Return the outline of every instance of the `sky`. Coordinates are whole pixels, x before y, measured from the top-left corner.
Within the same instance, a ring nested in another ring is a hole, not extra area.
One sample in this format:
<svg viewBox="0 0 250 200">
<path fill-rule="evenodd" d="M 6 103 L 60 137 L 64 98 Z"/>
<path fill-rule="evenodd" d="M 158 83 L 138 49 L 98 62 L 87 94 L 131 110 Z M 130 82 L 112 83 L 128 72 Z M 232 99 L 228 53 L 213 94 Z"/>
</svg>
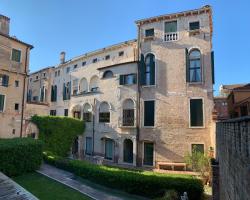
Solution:
<svg viewBox="0 0 250 200">
<path fill-rule="evenodd" d="M 246 83 L 250 82 L 250 13 L 249 15 L 250 0 L 145 0 L 0 0 L 0 13 L 11 18 L 10 35 L 15 36 L 19 39 L 34 46 L 30 55 L 30 72 L 35 71 L 47 66 L 52 66 L 59 63 L 59 55 L 61 51 L 65 51 L 67 59 L 110 45 L 136 38 L 137 34 L 136 26 L 134 22 L 139 19 L 165 14 L 199 8 L 205 5 L 211 5 L 213 9 L 213 24 L 214 28 L 213 41 L 213 49 L 215 53 L 215 81 L 214 90 L 217 95 L 220 84 Z"/>
</svg>

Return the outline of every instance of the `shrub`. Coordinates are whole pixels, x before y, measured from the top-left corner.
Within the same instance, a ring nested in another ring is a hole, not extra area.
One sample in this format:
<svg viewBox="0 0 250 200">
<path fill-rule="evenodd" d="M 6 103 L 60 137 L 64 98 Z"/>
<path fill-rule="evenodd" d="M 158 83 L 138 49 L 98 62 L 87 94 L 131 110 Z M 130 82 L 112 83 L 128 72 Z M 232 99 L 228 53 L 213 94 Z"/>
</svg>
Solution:
<svg viewBox="0 0 250 200">
<path fill-rule="evenodd" d="M 26 172 L 34 171 L 34 170 L 38 169 L 41 164 L 42 160 L 42 142 L 38 140 L 35 140 L 31 138 L 16 138 L 14 139 L 0 139 L 0 171 L 4 173 L 9 176 L 13 176 L 20 175 Z"/>
<path fill-rule="evenodd" d="M 122 190 L 129 193 L 148 197 L 152 198 L 161 197 L 165 195 L 165 191 L 171 190 L 175 190 L 179 195 L 187 192 L 190 200 L 200 200 L 203 193 L 203 186 L 200 180 L 188 175 L 169 175 L 150 172 L 120 169 L 121 168 L 110 167 L 99 165 L 95 165 L 85 161 L 64 159 L 50 154 L 45 154 L 44 158 L 46 162 L 53 165 L 57 167 L 71 172 L 83 178 L 88 179 L 93 182 L 112 188 Z"/>
<path fill-rule="evenodd" d="M 44 143 L 44 150 L 46 151 L 50 151 L 57 155 L 64 157 L 68 154 L 75 138 L 79 135 L 83 134 L 84 130 L 84 122 L 80 120 L 72 118 L 66 117 L 44 116 L 33 116 L 31 120 L 32 122 L 36 124 L 39 130 L 39 139 L 43 141 Z"/>
</svg>

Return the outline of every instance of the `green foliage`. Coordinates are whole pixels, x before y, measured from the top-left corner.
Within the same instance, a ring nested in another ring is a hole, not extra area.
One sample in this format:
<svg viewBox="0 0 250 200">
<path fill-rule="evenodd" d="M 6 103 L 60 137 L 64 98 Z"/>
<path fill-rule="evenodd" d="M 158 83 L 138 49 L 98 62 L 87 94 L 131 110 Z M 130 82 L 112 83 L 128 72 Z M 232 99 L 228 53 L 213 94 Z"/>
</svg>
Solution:
<svg viewBox="0 0 250 200">
<path fill-rule="evenodd" d="M 42 160 L 42 142 L 38 140 L 35 140 L 31 138 L 16 138 L 12 139 L 0 139 L 0 171 L 9 176 L 14 176 L 22 174 L 26 172 L 34 171 L 40 167 Z"/>
<path fill-rule="evenodd" d="M 185 162 L 187 163 L 188 167 L 192 169 L 193 171 L 198 172 L 200 173 L 203 180 L 203 183 L 206 184 L 211 182 L 211 164 L 210 157 L 206 154 L 200 152 L 195 149 L 197 148 L 193 148 L 191 155 L 189 152 L 185 157 Z"/>
<path fill-rule="evenodd" d="M 45 151 L 50 151 L 57 155 L 65 157 L 69 152 L 75 138 L 79 135 L 83 134 L 84 130 L 84 122 L 80 120 L 72 118 L 66 117 L 44 116 L 33 116 L 31 120 L 32 120 L 32 122 L 36 124 L 39 130 L 39 139 L 43 141 L 44 143 L 44 147 Z"/>
<path fill-rule="evenodd" d="M 133 194 L 135 194 L 152 198 L 163 197 L 166 191 L 171 190 L 175 190 L 179 195 L 187 192 L 190 200 L 200 200 L 202 196 L 203 192 L 203 186 L 201 181 L 191 176 L 185 175 L 173 175 L 161 174 L 153 172 L 148 172 L 129 170 L 112 167 L 105 166 L 101 165 L 95 165 L 85 161 L 65 159 L 46 153 L 44 155 L 44 160 L 48 163 L 53 165 L 57 167 L 71 172 L 83 178 L 88 179 L 93 182 L 112 188 L 117 189 Z"/>
</svg>

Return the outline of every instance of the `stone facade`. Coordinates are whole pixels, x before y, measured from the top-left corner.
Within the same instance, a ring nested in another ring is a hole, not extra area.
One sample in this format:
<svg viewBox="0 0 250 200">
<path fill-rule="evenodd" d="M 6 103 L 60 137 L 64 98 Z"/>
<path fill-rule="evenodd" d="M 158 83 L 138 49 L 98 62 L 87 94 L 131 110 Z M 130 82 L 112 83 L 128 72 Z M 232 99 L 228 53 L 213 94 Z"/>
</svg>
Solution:
<svg viewBox="0 0 250 200">
<path fill-rule="evenodd" d="M 10 18 L 0 15 L 0 94 L 1 98 L 0 115 L 0 138 L 5 138 L 20 137 L 25 131 L 23 127 L 24 123 L 24 114 L 26 98 L 27 79 L 26 79 L 29 68 L 29 56 L 30 50 L 34 47 L 21 41 L 14 37 L 9 36 L 9 26 Z"/>
<path fill-rule="evenodd" d="M 138 35 L 137 40 L 132 40 L 108 47 L 73 58 L 67 61 L 65 59 L 65 52 L 61 52 L 60 64 L 55 66 L 51 72 L 51 86 L 57 85 L 57 100 L 49 103 L 49 110 L 53 110 L 52 114 L 61 116 L 66 115 L 86 120 L 86 130 L 84 136 L 78 137 L 79 157 L 91 158 L 93 156 L 103 156 L 107 162 L 129 165 L 151 167 L 155 167 L 161 164 L 184 162 L 184 155 L 192 150 L 192 145 L 200 145 L 204 152 L 214 147 L 214 127 L 212 118 L 213 104 L 213 75 L 212 46 L 212 12 L 210 6 L 195 10 L 161 16 L 137 21 Z M 191 102 L 195 102 L 196 99 L 199 103 L 199 114 L 197 118 L 199 125 L 191 125 Z M 170 34 L 166 27 L 167 22 L 174 22 L 176 30 Z M 64 87 L 69 82 L 71 95 L 68 99 L 64 99 L 65 91 Z M 196 54 L 195 60 L 191 63 L 191 52 Z M 191 70 L 190 63 L 197 68 L 195 72 Z M 186 78 L 191 77 L 192 81 Z"/>
<path fill-rule="evenodd" d="M 215 179 L 219 177 L 219 181 L 215 180 L 214 182 L 219 182 L 219 191 L 216 192 L 219 193 L 219 198 L 213 198 L 216 200 L 218 199 L 223 200 L 244 200 L 250 199 L 250 160 L 250 120 L 249 116 L 244 118 L 239 118 L 225 121 L 217 123 L 216 132 L 216 139 L 217 153 L 216 158 L 218 162 L 219 170 L 219 175 L 217 172 Z M 218 187 L 215 188 L 217 191 Z"/>
</svg>

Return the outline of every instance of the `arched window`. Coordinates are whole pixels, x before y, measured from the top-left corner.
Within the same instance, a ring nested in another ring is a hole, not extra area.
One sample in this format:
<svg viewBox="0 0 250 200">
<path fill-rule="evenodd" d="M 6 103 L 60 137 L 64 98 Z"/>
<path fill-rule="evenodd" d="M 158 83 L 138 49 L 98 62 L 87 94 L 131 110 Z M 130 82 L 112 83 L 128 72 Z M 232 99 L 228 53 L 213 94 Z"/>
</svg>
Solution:
<svg viewBox="0 0 250 200">
<path fill-rule="evenodd" d="M 92 114 L 91 116 L 92 109 L 90 104 L 88 103 L 86 103 L 83 108 L 83 120 L 86 122 L 91 122 L 91 118 Z"/>
<path fill-rule="evenodd" d="M 145 66 L 144 73 L 145 85 L 155 85 L 155 56 L 153 54 L 149 53 L 145 58 Z"/>
<path fill-rule="evenodd" d="M 93 76 L 90 80 L 90 91 L 93 92 L 100 90 L 99 89 L 99 78 L 97 76 Z"/>
<path fill-rule="evenodd" d="M 132 99 L 126 99 L 123 103 L 123 126 L 134 126 L 134 121 L 135 117 L 134 119 L 135 113 L 134 115 L 135 111 L 135 108 L 134 110 L 135 106 L 134 103 Z"/>
<path fill-rule="evenodd" d="M 81 119 L 81 106 L 80 105 L 76 105 L 72 108 L 72 112 L 71 110 L 73 117 L 74 118 Z"/>
<path fill-rule="evenodd" d="M 133 142 L 129 139 L 125 139 L 123 145 L 123 161 L 127 163 L 133 163 Z"/>
<path fill-rule="evenodd" d="M 82 78 L 80 81 L 79 89 L 81 93 L 85 93 L 88 92 L 88 83 L 86 78 Z"/>
<path fill-rule="evenodd" d="M 105 71 L 103 75 L 103 78 L 112 78 L 113 76 L 113 72 L 109 70 L 107 71 Z"/>
<path fill-rule="evenodd" d="M 100 104 L 99 113 L 99 122 L 109 123 L 110 121 L 110 106 L 107 102 L 103 102 Z"/>
<path fill-rule="evenodd" d="M 201 54 L 199 50 L 195 49 L 196 50 L 192 50 L 189 54 L 189 82 L 201 82 Z"/>
</svg>

